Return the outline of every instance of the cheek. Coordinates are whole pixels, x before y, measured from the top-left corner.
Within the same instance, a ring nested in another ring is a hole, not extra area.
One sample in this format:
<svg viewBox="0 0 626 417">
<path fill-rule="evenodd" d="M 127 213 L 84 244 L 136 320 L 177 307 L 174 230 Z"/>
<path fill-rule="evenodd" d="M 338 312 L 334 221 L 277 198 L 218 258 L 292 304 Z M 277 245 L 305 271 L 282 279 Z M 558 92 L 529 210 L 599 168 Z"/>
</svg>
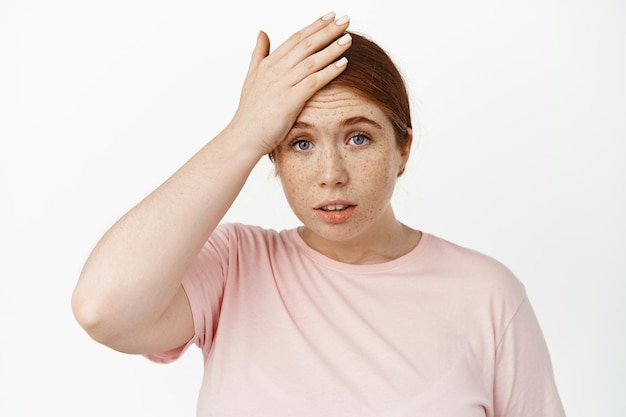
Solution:
<svg viewBox="0 0 626 417">
<path fill-rule="evenodd" d="M 372 189 L 380 191 L 386 188 L 394 188 L 397 176 L 397 166 L 398 164 L 394 155 L 387 152 L 381 151 L 370 157 L 363 160 L 359 169 L 360 172 L 369 173 L 368 177 L 371 184 Z"/>
<path fill-rule="evenodd" d="M 282 185 L 285 196 L 292 207 L 303 204 L 307 181 L 306 180 L 306 171 L 302 166 L 290 161 L 277 161 L 276 171 Z"/>
</svg>

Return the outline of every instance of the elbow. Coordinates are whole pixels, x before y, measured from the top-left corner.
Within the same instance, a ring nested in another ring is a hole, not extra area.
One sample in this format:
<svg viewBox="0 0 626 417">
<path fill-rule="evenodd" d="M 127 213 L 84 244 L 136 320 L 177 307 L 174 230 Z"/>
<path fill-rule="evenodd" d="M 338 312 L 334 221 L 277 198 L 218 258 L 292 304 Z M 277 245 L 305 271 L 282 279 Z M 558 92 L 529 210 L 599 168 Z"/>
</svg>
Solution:
<svg viewBox="0 0 626 417">
<path fill-rule="evenodd" d="M 102 327 L 102 313 L 97 310 L 92 304 L 88 302 L 87 298 L 82 295 L 78 289 L 75 289 L 72 295 L 71 302 L 72 313 L 73 313 L 75 319 L 78 323 L 87 333 L 90 336 L 98 341 L 98 329 Z"/>
<path fill-rule="evenodd" d="M 100 344 L 119 352 L 131 354 L 143 353 L 145 349 L 140 345 L 142 329 L 148 325 L 146 321 L 138 320 L 136 315 L 130 314 L 124 306 L 130 304 L 119 299 L 114 293 L 107 296 L 102 296 L 102 289 L 94 288 L 79 283 L 72 294 L 71 299 L 71 310 L 76 321 L 89 337 Z M 139 315 L 145 318 L 147 315 Z"/>
<path fill-rule="evenodd" d="M 111 306 L 85 294 L 77 287 L 72 294 L 71 303 L 72 312 L 76 321 L 89 336 L 96 341 L 104 345 L 112 347 L 115 339 L 111 324 L 112 322 L 112 313 Z"/>
</svg>

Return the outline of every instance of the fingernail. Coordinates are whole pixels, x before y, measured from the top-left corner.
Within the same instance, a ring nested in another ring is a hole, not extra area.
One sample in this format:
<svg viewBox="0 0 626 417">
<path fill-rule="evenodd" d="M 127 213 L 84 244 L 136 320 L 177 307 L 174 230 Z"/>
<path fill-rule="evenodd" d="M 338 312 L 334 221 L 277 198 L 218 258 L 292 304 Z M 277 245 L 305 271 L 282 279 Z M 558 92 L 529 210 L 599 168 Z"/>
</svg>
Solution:
<svg viewBox="0 0 626 417">
<path fill-rule="evenodd" d="M 346 23 L 350 20 L 350 17 L 347 15 L 345 15 L 335 21 L 336 24 L 338 25 L 342 25 Z"/>
<path fill-rule="evenodd" d="M 345 57 L 343 57 L 336 61 L 335 65 L 338 67 L 340 67 L 345 66 L 348 62 L 347 58 Z"/>
<path fill-rule="evenodd" d="M 347 33 L 342 36 L 342 37 L 338 39 L 338 44 L 340 45 L 344 45 L 351 41 L 351 35 L 348 33 Z"/>
<path fill-rule="evenodd" d="M 325 21 L 330 20 L 335 17 L 335 13 L 333 10 L 322 17 L 321 19 Z"/>
</svg>

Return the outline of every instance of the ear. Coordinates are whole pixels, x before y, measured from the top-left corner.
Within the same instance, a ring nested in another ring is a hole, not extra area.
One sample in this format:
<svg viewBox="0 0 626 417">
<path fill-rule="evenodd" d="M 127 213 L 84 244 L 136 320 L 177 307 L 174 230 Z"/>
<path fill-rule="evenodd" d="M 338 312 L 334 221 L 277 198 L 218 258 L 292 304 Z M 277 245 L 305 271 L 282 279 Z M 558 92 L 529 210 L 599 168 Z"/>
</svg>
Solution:
<svg viewBox="0 0 626 417">
<path fill-rule="evenodd" d="M 401 149 L 401 164 L 400 173 L 403 173 L 406 165 L 408 161 L 412 144 L 413 136 L 413 132 L 411 128 L 407 128 L 407 139 L 406 144 L 405 144 L 403 149 Z"/>
</svg>

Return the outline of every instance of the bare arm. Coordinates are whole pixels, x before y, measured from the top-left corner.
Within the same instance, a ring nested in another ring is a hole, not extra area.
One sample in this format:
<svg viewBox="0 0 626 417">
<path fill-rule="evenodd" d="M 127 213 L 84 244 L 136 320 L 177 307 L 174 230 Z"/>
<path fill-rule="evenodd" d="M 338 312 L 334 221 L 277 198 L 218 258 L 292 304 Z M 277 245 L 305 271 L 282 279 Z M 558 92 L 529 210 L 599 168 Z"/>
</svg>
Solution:
<svg viewBox="0 0 626 417">
<path fill-rule="evenodd" d="M 127 213 L 109 229 L 97 244 L 84 266 L 72 298 L 72 306 L 76 319 L 94 339 L 114 349 L 130 353 L 152 353 L 176 348 L 186 343 L 194 335 L 191 311 L 181 284 L 182 277 L 204 243 L 221 220 L 242 188 L 248 176 L 261 157 L 271 151 L 285 137 L 305 103 L 313 94 L 343 71 L 343 66 L 334 63 L 349 46 L 351 42 L 333 42 L 348 27 L 348 23 L 331 19 L 318 20 L 295 34 L 269 55 L 269 40 L 263 31 L 259 35 L 242 91 L 239 106 L 230 124 L 160 186 Z"/>
</svg>

